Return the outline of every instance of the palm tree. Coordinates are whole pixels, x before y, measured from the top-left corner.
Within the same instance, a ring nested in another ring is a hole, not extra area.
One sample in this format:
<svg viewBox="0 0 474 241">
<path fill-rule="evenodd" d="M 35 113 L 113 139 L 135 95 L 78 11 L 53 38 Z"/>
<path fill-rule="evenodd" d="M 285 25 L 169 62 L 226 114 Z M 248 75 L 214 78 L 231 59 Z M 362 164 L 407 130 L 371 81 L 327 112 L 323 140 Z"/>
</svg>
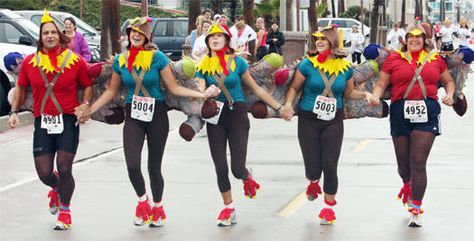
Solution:
<svg viewBox="0 0 474 241">
<path fill-rule="evenodd" d="M 375 0 L 373 6 L 371 16 L 371 21 L 370 28 L 371 26 L 370 35 L 370 43 L 377 43 L 378 26 L 379 14 L 379 8 L 383 3 L 384 5 L 384 0 Z"/>
<path fill-rule="evenodd" d="M 107 59 L 111 53 L 118 53 L 122 50 L 119 42 L 120 32 L 120 4 L 119 0 L 112 0 L 108 1 L 102 1 L 101 32 L 101 44 L 100 49 L 101 59 Z"/>
<path fill-rule="evenodd" d="M 211 9 L 212 13 L 217 14 L 221 14 L 222 12 L 222 0 L 211 0 Z"/>
<path fill-rule="evenodd" d="M 235 22 L 236 18 L 236 12 L 237 4 L 237 0 L 230 0 L 230 16 L 229 16 L 231 21 L 234 22 Z"/>
<path fill-rule="evenodd" d="M 198 26 L 195 25 L 196 19 L 200 14 L 201 12 L 200 5 L 201 7 L 201 0 L 194 0 L 193 3 L 188 5 L 189 16 L 188 19 L 188 34 L 194 29 Z"/>
<path fill-rule="evenodd" d="M 335 18 L 336 16 L 335 5 L 335 1 L 333 0 L 331 0 L 332 17 Z"/>
<path fill-rule="evenodd" d="M 405 27 L 406 19 L 405 17 L 406 13 L 406 0 L 402 0 L 402 4 L 401 17 L 401 26 L 399 27 L 403 28 Z"/>
<path fill-rule="evenodd" d="M 316 8 L 317 0 L 310 0 L 309 2 L 308 17 L 310 29 L 309 33 L 311 34 L 312 33 L 318 30 L 317 21 L 317 15 Z M 314 42 L 311 37 L 310 39 L 311 39 L 308 44 L 309 49 L 313 49 L 314 47 Z"/>
<path fill-rule="evenodd" d="M 257 3 L 255 4 L 256 8 L 256 15 L 264 17 L 266 26 L 269 27 L 270 23 L 274 21 L 279 19 L 279 15 L 280 1 L 278 0 L 268 0 L 264 1 L 261 1 L 261 3 Z"/>
<path fill-rule="evenodd" d="M 242 4 L 243 14 L 246 19 L 246 23 L 251 26 L 253 25 L 254 19 L 254 0 L 242 0 Z"/>
<path fill-rule="evenodd" d="M 345 12 L 345 1 L 343 0 L 339 0 L 338 3 L 338 15 L 344 12 Z"/>
<path fill-rule="evenodd" d="M 286 31 L 292 31 L 293 29 L 293 14 L 292 10 L 293 0 L 286 0 Z"/>
</svg>

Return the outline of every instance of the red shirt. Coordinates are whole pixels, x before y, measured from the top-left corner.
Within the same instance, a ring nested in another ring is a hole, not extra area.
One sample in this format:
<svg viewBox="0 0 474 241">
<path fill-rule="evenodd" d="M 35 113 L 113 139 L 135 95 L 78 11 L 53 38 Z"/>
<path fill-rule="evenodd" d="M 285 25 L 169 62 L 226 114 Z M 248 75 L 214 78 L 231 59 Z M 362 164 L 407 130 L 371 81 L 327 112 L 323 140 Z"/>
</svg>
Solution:
<svg viewBox="0 0 474 241">
<path fill-rule="evenodd" d="M 262 28 L 259 30 L 263 32 L 262 42 L 261 42 L 259 47 L 264 46 L 266 46 L 267 30 L 266 32 L 265 28 Z"/>
<path fill-rule="evenodd" d="M 406 59 L 402 58 L 398 52 L 394 51 L 389 56 L 384 63 L 382 67 L 382 71 L 390 75 L 390 82 L 392 86 L 391 97 L 392 102 L 403 98 L 405 92 L 415 73 L 417 66 L 416 62 L 409 63 Z M 437 94 L 438 91 L 437 84 L 440 79 L 440 75 L 446 71 L 447 67 L 445 61 L 438 55 L 435 60 L 425 63 L 420 75 L 425 86 L 428 98 L 438 99 Z M 413 100 L 418 100 L 423 99 L 423 94 L 420 86 L 417 80 L 406 99 Z"/>
<path fill-rule="evenodd" d="M 93 85 L 93 82 L 88 75 L 88 69 L 87 65 L 81 57 L 79 61 L 74 63 L 70 68 L 64 68 L 64 72 L 60 75 L 53 88 L 53 92 L 63 110 L 63 114 L 74 114 L 74 108 L 78 106 L 77 94 L 78 86 L 85 87 Z M 34 116 L 37 117 L 41 115 L 40 111 L 42 99 L 46 91 L 45 83 L 41 77 L 38 67 L 33 67 L 33 63 L 29 63 L 34 56 L 34 54 L 29 54 L 24 60 L 22 64 L 17 83 L 19 86 L 26 87 L 31 84 L 34 103 Z M 59 112 L 50 97 L 47 98 L 44 110 L 44 114 L 53 115 L 58 115 Z M 46 74 L 49 81 L 50 82 L 55 74 L 55 72 Z M 62 63 L 58 63 L 59 66 Z"/>
</svg>

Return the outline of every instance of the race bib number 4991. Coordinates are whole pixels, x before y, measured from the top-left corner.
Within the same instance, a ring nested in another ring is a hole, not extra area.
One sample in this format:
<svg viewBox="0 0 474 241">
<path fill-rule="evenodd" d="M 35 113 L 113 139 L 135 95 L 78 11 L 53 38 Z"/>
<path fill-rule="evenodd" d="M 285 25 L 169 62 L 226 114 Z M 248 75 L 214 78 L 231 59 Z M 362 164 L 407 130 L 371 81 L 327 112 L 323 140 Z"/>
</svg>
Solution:
<svg viewBox="0 0 474 241">
<path fill-rule="evenodd" d="M 334 119 L 336 114 L 337 108 L 337 99 L 318 95 L 315 101 L 313 108 L 313 113 L 317 114 L 318 118 L 319 119 L 328 121 Z"/>
<path fill-rule="evenodd" d="M 404 104 L 404 117 L 405 119 L 409 119 L 411 123 L 426 123 L 428 120 L 428 112 L 426 104 L 424 100 L 406 100 Z"/>
<path fill-rule="evenodd" d="M 48 134 L 60 134 L 62 133 L 64 129 L 63 116 L 62 114 L 56 115 L 48 115 L 42 114 L 41 117 L 41 128 L 46 129 Z"/>
<path fill-rule="evenodd" d="M 132 99 L 131 108 L 131 117 L 135 119 L 147 122 L 151 122 L 153 116 L 155 103 L 155 99 L 151 97 L 143 97 L 134 95 Z"/>
</svg>

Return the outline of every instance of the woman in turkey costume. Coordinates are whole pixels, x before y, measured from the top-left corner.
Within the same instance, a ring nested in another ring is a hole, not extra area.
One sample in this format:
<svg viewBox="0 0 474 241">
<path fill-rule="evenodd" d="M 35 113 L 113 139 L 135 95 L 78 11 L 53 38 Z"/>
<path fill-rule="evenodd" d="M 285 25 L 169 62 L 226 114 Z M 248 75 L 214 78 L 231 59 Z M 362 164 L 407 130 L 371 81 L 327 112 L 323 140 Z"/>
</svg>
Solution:
<svg viewBox="0 0 474 241">
<path fill-rule="evenodd" d="M 355 90 L 352 78 L 353 70 L 348 61 L 343 58 L 347 55 L 342 51 L 342 42 L 335 26 L 331 26 L 312 34 L 315 40 L 315 50 L 309 51 L 306 58 L 300 63 L 286 94 L 283 118 L 289 120 L 294 116 L 293 101 L 301 88 L 302 94 L 299 104 L 298 121 L 298 137 L 304 161 L 306 177 L 309 181 L 306 193 L 310 201 L 315 200 L 321 192 L 319 181 L 324 172 L 324 179 L 323 185 L 325 207 L 321 211 L 319 215 L 322 224 L 331 224 L 336 220 L 335 213 L 333 209 L 336 204 L 335 196 L 338 188 L 337 166 L 343 138 L 343 95 L 350 99 L 362 99 L 370 97 L 371 93 Z"/>
<path fill-rule="evenodd" d="M 128 89 L 127 101 L 125 108 L 126 115 L 123 130 L 123 136 L 124 150 L 128 173 L 131 182 L 138 197 L 134 223 L 139 226 L 149 223 L 150 227 L 162 226 L 166 217 L 163 207 L 162 199 L 164 184 L 161 168 L 163 154 L 169 130 L 168 109 L 161 86 L 162 81 L 172 94 L 179 96 L 195 98 L 206 98 L 217 95 L 219 90 L 213 86 L 202 92 L 191 90 L 178 85 L 169 65 L 170 61 L 163 52 L 155 49 L 151 37 L 150 17 L 137 18 L 131 21 L 126 30 L 129 44 L 127 50 L 115 57 L 112 67 L 113 71 L 109 87 L 90 108 L 91 113 L 95 112 L 116 96 L 119 92 L 122 84 Z M 148 151 L 148 168 L 154 205 L 150 206 L 146 192 L 144 179 L 141 170 L 141 154 L 146 136 Z M 89 119 L 90 114 L 83 118 Z"/>
<path fill-rule="evenodd" d="M 69 229 L 71 224 L 71 213 L 69 209 L 70 200 L 74 191 L 75 183 L 72 174 L 72 166 L 79 141 L 79 128 L 75 112 L 75 107 L 85 108 L 92 96 L 92 81 L 87 74 L 87 65 L 82 58 L 66 48 L 70 39 L 62 33 L 45 9 L 40 26 L 40 38 L 38 44 L 37 52 L 26 57 L 21 66 L 9 121 L 12 128 L 19 125 L 18 109 L 23 104 L 27 87 L 32 86 L 34 115 L 33 153 L 37 172 L 40 179 L 44 184 L 52 188 L 48 195 L 50 199 L 49 207 L 52 215 L 59 213 L 54 229 L 58 230 Z M 82 98 L 85 102 L 80 106 L 77 100 L 77 89 L 79 85 L 84 89 Z M 54 171 L 54 159 L 55 155 L 58 172 Z"/>
<path fill-rule="evenodd" d="M 399 174 L 403 182 L 403 186 L 398 195 L 404 205 L 408 203 L 408 210 L 410 214 L 409 227 L 417 227 L 422 225 L 421 215 L 423 211 L 421 206 L 427 183 L 426 163 L 435 137 L 441 134 L 439 123 L 441 107 L 438 102 L 438 81 L 442 83 L 447 93 L 442 99 L 443 103 L 450 106 L 454 103 L 453 96 L 455 89 L 455 84 L 443 58 L 429 48 L 426 42 L 427 34 L 422 26 L 412 23 L 408 28 L 405 38 L 406 43 L 399 51 L 393 51 L 384 64 L 378 80 L 374 88 L 371 104 L 378 104 L 380 98 L 390 83 L 392 87 L 391 92 L 390 119 L 391 133 L 396 156 Z"/>
<path fill-rule="evenodd" d="M 231 169 L 234 176 L 238 179 L 243 180 L 245 195 L 251 198 L 255 198 L 260 185 L 253 179 L 251 171 L 246 168 L 246 161 L 248 137 L 250 127 L 245 100 L 242 88 L 242 82 L 261 99 L 274 109 L 278 111 L 283 107 L 260 87 L 250 75 L 249 66 L 242 57 L 233 55 L 234 51 L 229 45 L 231 37 L 230 32 L 226 25 L 220 25 L 216 23 L 211 27 L 205 41 L 210 53 L 199 63 L 196 76 L 203 85 L 218 85 L 222 92 L 217 98 L 218 102 L 222 104 L 220 111 L 214 118 L 215 121 L 208 121 L 207 126 L 208 139 L 212 158 L 214 162 L 217 176 L 219 189 L 225 206 L 220 213 L 217 221 L 219 226 L 227 226 L 236 223 L 236 217 L 228 174 L 228 169 L 226 153 L 227 143 L 229 143 L 231 158 Z"/>
</svg>

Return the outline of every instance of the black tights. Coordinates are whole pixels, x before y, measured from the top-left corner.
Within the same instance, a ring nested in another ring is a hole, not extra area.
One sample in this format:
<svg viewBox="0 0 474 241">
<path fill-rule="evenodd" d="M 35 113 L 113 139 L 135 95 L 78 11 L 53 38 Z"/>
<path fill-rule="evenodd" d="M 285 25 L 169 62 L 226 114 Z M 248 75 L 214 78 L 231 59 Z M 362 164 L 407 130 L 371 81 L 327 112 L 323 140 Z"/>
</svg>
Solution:
<svg viewBox="0 0 474 241">
<path fill-rule="evenodd" d="M 167 106 L 162 102 L 156 101 L 155 104 L 154 116 L 151 122 L 145 122 L 130 118 L 130 103 L 126 107 L 126 117 L 123 132 L 124 151 L 129 178 L 138 197 L 142 197 L 146 192 L 144 179 L 141 170 L 141 155 L 145 138 L 147 136 L 148 158 L 148 170 L 154 202 L 160 202 L 162 198 L 164 186 L 164 180 L 161 171 L 162 158 L 169 131 L 169 122 L 167 112 Z"/>
<path fill-rule="evenodd" d="M 298 137 L 304 161 L 306 177 L 311 181 L 319 180 L 324 171 L 324 192 L 330 195 L 334 195 L 337 193 L 338 185 L 337 167 L 343 138 L 343 132 L 344 128 L 343 123 L 343 113 L 341 109 L 337 111 L 335 119 L 328 121 L 323 121 L 316 118 L 316 115 L 310 112 L 300 110 L 298 121 Z"/>
<path fill-rule="evenodd" d="M 65 204 L 69 204 L 75 187 L 75 183 L 74 179 L 72 175 L 72 168 L 73 160 L 76 154 L 69 153 L 62 150 L 58 150 L 56 159 L 57 161 L 57 168 L 59 175 L 59 179 L 53 174 L 54 164 L 54 154 L 48 154 L 34 157 L 36 171 L 40 179 L 44 184 L 49 186 L 53 188 L 58 188 L 59 195 L 60 197 L 60 201 Z"/>
<path fill-rule="evenodd" d="M 398 172 L 404 183 L 411 181 L 413 199 L 420 201 L 422 200 L 426 189 L 427 183 L 426 163 L 435 137 L 434 133 L 416 130 L 413 130 L 409 136 L 396 136 L 392 137 L 394 145 L 398 168 Z"/>
</svg>

